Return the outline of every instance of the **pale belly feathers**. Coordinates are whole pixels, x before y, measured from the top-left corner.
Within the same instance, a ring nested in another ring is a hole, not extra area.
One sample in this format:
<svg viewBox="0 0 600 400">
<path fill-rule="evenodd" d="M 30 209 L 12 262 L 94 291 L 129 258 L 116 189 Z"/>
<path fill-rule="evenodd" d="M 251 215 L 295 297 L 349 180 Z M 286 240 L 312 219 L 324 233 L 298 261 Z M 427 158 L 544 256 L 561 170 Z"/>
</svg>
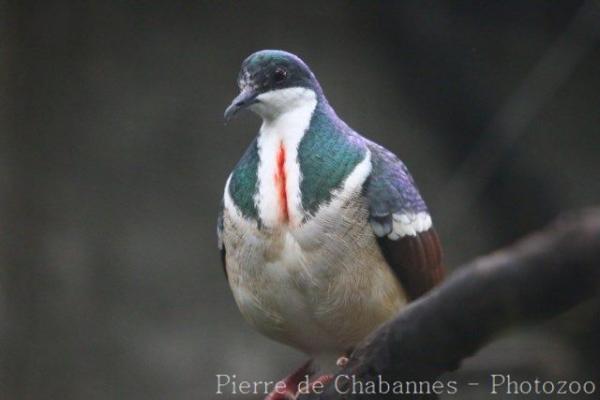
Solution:
<svg viewBox="0 0 600 400">
<path fill-rule="evenodd" d="M 297 157 L 298 146 L 308 127 L 317 103 L 315 92 L 302 88 L 289 88 L 262 94 L 253 109 L 264 118 L 257 144 L 259 154 L 257 207 L 260 223 L 244 217 L 229 194 L 229 180 L 225 189 L 222 239 L 226 250 L 226 266 L 230 285 L 241 313 L 255 328 L 267 336 L 297 348 L 318 358 L 334 358 L 352 347 L 380 324 L 391 317 L 407 302 L 405 294 L 380 251 L 368 219 L 368 205 L 361 195 L 361 189 L 372 168 L 369 151 L 334 193 L 330 201 L 319 208 L 314 216 L 308 218 L 302 207 L 300 185 L 302 178 Z M 280 111 L 277 118 L 270 118 L 266 104 Z"/>
<path fill-rule="evenodd" d="M 258 227 L 256 223 L 242 217 L 226 191 L 224 217 L 224 241 L 229 282 L 238 306 L 246 320 L 265 335 L 315 356 L 326 354 L 338 355 L 352 347 L 380 324 L 394 315 L 407 301 L 403 290 L 382 256 L 368 220 L 368 205 L 359 192 L 368 172 L 362 177 L 350 176 L 332 200 L 318 210 L 315 216 L 300 224 L 282 223 Z M 370 159 L 365 159 L 368 166 L 370 172 Z"/>
</svg>

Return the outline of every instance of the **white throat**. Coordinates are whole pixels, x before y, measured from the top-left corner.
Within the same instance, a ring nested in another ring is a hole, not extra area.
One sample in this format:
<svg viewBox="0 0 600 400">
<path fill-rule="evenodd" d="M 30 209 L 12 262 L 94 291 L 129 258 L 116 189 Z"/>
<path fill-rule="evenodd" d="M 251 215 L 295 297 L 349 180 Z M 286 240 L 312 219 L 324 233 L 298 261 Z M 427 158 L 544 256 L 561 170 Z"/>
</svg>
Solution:
<svg viewBox="0 0 600 400">
<path fill-rule="evenodd" d="M 260 219 L 265 227 L 275 227 L 285 225 L 296 226 L 300 225 L 304 217 L 304 211 L 302 207 L 300 184 L 302 178 L 297 156 L 298 146 L 308 127 L 317 103 L 317 97 L 314 91 L 304 88 L 287 88 L 261 94 L 256 98 L 260 101 L 252 106 L 252 110 L 261 116 L 263 120 L 258 139 L 258 151 L 260 160 L 258 168 L 258 191 L 255 200 Z"/>
<path fill-rule="evenodd" d="M 261 117 L 265 121 L 273 121 L 283 116 L 288 113 L 298 111 L 307 107 L 307 105 L 314 102 L 316 106 L 316 93 L 311 89 L 300 87 L 289 88 L 274 90 L 260 94 L 256 98 L 257 102 L 252 105 L 250 109 Z"/>
</svg>

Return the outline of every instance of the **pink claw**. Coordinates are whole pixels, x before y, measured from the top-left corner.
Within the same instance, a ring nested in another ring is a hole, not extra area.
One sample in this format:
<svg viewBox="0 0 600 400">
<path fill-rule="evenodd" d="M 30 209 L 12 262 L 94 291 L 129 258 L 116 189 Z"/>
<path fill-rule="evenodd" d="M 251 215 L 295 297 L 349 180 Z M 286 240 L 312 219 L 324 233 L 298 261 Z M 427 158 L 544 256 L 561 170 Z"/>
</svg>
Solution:
<svg viewBox="0 0 600 400">
<path fill-rule="evenodd" d="M 339 368 L 343 368 L 348 364 L 349 360 L 349 358 L 345 356 L 342 356 L 337 359 L 336 364 Z"/>
</svg>

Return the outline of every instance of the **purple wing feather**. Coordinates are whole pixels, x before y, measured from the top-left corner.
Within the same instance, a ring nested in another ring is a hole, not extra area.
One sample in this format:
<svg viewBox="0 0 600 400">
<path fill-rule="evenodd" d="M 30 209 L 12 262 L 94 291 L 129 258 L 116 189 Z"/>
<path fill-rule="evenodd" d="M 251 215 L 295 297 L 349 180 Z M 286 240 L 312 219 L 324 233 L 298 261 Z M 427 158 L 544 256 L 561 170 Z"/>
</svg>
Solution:
<svg viewBox="0 0 600 400">
<path fill-rule="evenodd" d="M 368 143 L 372 154 L 372 172 L 365 185 L 365 194 L 368 198 L 370 209 L 370 220 L 382 253 L 411 300 L 423 295 L 443 279 L 445 274 L 445 269 L 442 262 L 442 250 L 438 235 L 432 226 L 413 235 L 406 235 L 394 240 L 387 235 L 393 230 L 393 214 L 412 215 L 429 212 L 416 187 L 412 178 L 404 164 L 392 153 L 377 144 Z"/>
</svg>

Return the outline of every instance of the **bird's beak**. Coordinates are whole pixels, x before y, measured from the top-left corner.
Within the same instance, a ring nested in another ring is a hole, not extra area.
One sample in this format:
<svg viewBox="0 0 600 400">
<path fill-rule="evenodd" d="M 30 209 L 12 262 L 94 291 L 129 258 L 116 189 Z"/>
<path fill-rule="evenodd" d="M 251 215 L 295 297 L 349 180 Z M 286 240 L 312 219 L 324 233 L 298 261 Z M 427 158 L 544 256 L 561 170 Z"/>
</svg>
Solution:
<svg viewBox="0 0 600 400">
<path fill-rule="evenodd" d="M 239 95 L 235 98 L 225 111 L 224 116 L 226 122 L 230 121 L 237 113 L 239 111 L 259 101 L 256 98 L 258 94 L 254 89 L 247 87 L 241 91 Z"/>
</svg>

